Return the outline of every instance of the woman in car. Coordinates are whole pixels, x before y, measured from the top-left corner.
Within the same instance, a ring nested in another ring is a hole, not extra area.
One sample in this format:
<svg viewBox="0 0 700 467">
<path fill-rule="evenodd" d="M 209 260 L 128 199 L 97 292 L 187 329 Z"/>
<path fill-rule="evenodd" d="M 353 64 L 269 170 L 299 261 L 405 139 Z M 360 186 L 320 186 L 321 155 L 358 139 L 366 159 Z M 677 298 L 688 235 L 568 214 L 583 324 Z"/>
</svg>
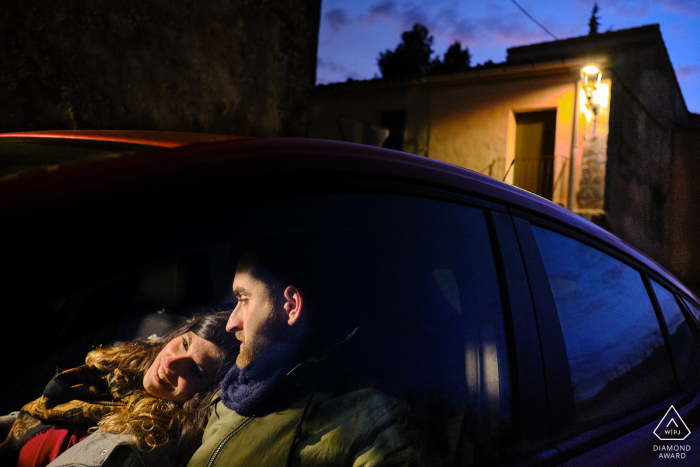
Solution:
<svg viewBox="0 0 700 467">
<path fill-rule="evenodd" d="M 12 421 L 10 431 L 0 446 L 0 463 L 5 466 L 7 461 L 18 466 L 52 466 L 82 464 L 97 465 L 175 465 L 187 459 L 199 443 L 208 412 L 202 409 L 208 404 L 226 371 L 235 361 L 240 343 L 224 329 L 231 311 L 198 315 L 160 340 L 133 341 L 95 349 L 87 355 L 85 365 L 59 373 L 50 381 L 40 398 L 26 405 L 10 419 L 3 417 L 5 423 Z"/>
</svg>

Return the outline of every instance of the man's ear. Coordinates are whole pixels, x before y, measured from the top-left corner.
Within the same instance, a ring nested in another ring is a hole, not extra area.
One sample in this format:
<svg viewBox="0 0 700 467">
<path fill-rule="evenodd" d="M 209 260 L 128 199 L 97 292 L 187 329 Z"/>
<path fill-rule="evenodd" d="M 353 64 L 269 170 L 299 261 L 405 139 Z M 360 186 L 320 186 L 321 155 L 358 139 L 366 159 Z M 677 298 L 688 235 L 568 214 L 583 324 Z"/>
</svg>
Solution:
<svg viewBox="0 0 700 467">
<path fill-rule="evenodd" d="M 292 326 L 298 322 L 302 313 L 303 299 L 301 294 L 297 288 L 293 286 L 288 286 L 283 293 L 285 301 L 283 307 L 288 325 Z"/>
</svg>

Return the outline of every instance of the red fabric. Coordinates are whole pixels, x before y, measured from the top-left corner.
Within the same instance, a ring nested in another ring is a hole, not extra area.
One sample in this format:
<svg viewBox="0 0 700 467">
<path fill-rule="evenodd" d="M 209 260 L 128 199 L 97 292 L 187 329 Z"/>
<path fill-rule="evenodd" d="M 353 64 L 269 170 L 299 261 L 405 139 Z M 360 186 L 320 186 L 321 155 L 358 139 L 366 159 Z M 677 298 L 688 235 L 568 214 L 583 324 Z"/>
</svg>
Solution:
<svg viewBox="0 0 700 467">
<path fill-rule="evenodd" d="M 52 427 L 50 429 L 42 432 L 31 438 L 20 450 L 17 467 L 44 467 L 54 460 L 60 454 L 86 437 L 87 433 L 83 430 L 71 429 L 59 429 Z"/>
</svg>

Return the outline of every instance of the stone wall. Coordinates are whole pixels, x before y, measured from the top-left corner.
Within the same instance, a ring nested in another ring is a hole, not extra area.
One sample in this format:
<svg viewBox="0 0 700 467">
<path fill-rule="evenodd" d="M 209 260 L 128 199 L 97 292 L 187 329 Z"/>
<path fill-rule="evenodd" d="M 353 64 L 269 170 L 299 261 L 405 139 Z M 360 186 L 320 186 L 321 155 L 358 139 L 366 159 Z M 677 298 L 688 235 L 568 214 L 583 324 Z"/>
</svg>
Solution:
<svg viewBox="0 0 700 467">
<path fill-rule="evenodd" d="M 28 0 L 4 5 L 0 18 L 0 132 L 54 129 L 128 129 L 186 131 L 259 136 L 303 136 L 307 134 L 315 74 L 321 0 L 220 0 L 174 2 L 163 0 L 100 2 L 77 0 L 58 2 Z"/>
<path fill-rule="evenodd" d="M 674 140 L 673 189 L 671 202 L 672 206 L 671 226 L 670 230 L 673 240 L 672 247 L 671 270 L 700 297 L 700 229 L 700 181 L 698 177 L 700 173 L 700 129 L 676 132 Z"/>
<path fill-rule="evenodd" d="M 578 192 L 576 193 L 577 207 L 579 209 L 603 210 L 604 206 L 604 196 L 606 172 L 607 150 L 607 133 L 601 136 L 595 135 L 590 137 L 584 145 L 581 157 L 581 178 Z"/>
<path fill-rule="evenodd" d="M 641 250 L 668 268 L 672 270 L 672 232 L 670 228 L 673 206 L 671 202 L 674 135 L 675 128 L 686 128 L 689 124 L 688 113 L 659 33 L 658 41 L 652 37 L 644 43 L 638 43 L 633 47 L 615 51 L 611 57 L 612 71 L 611 107 L 605 189 L 605 210 L 609 216 L 612 232 Z"/>
</svg>

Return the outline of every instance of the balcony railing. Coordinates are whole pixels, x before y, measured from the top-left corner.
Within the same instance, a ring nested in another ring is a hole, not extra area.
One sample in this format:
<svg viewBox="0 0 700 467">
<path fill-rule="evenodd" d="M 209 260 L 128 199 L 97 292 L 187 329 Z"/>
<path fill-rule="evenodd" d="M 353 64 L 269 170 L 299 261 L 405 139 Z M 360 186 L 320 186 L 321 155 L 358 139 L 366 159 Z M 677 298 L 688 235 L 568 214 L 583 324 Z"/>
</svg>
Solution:
<svg viewBox="0 0 700 467">
<path fill-rule="evenodd" d="M 513 185 L 517 186 L 531 192 L 551 200 L 553 191 L 554 155 L 537 158 L 518 158 L 514 159 L 513 174 Z"/>
<path fill-rule="evenodd" d="M 521 158 L 513 159 L 507 169 L 503 172 L 504 165 L 504 158 L 496 158 L 479 172 L 492 177 L 505 180 L 509 173 L 513 171 L 513 185 L 534 193 L 551 200 L 553 194 L 561 183 L 565 183 L 568 164 L 568 157 L 551 155 L 547 155 L 536 158 Z"/>
</svg>

